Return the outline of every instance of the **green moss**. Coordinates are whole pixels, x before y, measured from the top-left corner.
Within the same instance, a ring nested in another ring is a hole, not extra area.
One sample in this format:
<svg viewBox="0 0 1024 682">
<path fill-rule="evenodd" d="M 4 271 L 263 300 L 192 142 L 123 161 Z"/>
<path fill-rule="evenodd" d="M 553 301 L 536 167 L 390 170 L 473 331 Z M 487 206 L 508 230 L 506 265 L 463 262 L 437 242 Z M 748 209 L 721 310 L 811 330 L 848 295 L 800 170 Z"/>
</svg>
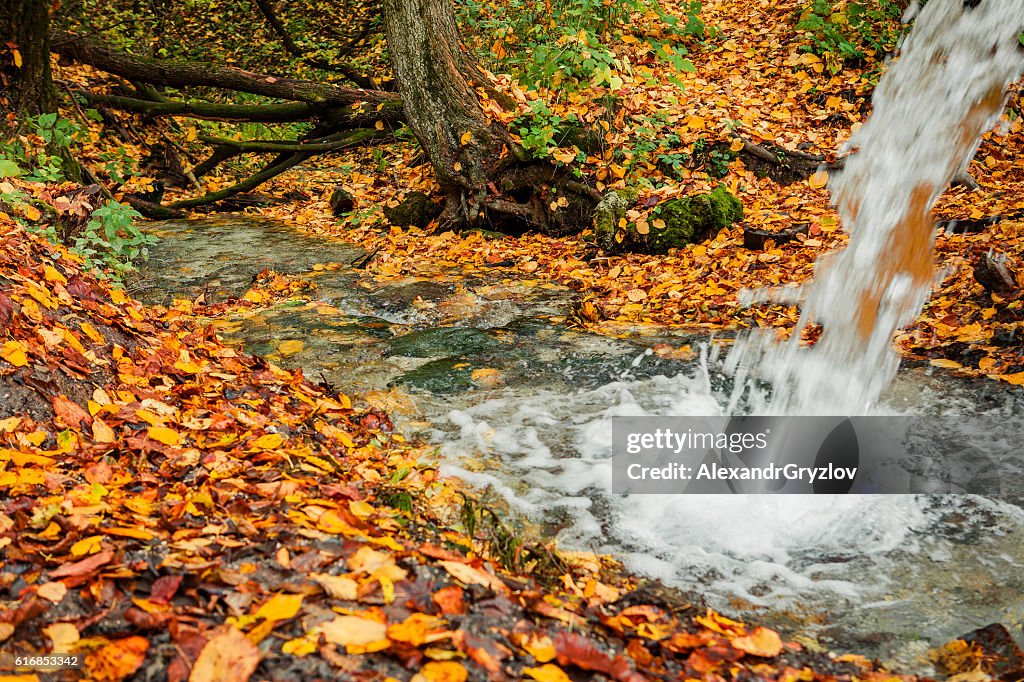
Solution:
<svg viewBox="0 0 1024 682">
<path fill-rule="evenodd" d="M 709 194 L 690 196 L 663 203 L 658 216 L 666 223 L 663 229 L 652 228 L 646 239 L 647 253 L 665 253 L 671 248 L 678 248 L 701 241 L 727 226 L 742 219 L 743 211 L 741 202 L 723 187 L 719 186 Z"/>
<path fill-rule="evenodd" d="M 610 195 L 598 206 L 595 224 L 595 235 L 599 246 L 609 253 L 635 252 L 653 254 L 665 254 L 669 249 L 684 247 L 704 240 L 743 217 L 743 209 L 740 201 L 720 185 L 709 194 L 696 195 L 672 200 L 661 204 L 655 214 L 650 217 L 650 232 L 644 235 L 637 232 L 635 224 L 631 223 L 624 228 L 619 227 L 620 219 L 625 215 L 626 202 L 621 196 L 611 200 Z M 659 229 L 654 222 L 659 219 L 666 224 Z"/>
</svg>

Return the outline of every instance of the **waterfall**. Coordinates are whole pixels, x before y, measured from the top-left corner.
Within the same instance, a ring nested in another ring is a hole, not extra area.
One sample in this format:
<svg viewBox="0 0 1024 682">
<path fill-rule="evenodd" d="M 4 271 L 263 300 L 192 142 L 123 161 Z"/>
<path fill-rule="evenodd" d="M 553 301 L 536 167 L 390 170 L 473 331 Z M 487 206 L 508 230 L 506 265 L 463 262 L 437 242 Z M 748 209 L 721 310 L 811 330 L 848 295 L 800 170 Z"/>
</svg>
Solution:
<svg viewBox="0 0 1024 682">
<path fill-rule="evenodd" d="M 957 172 L 969 163 L 983 134 L 1002 112 L 1007 86 L 1020 76 L 1024 60 L 1017 38 L 1024 26 L 1024 0 L 931 0 L 920 12 L 899 57 L 883 76 L 873 96 L 873 114 L 851 137 L 842 151 L 850 152 L 844 168 L 829 181 L 831 195 L 850 237 L 847 248 L 819 258 L 813 281 L 800 287 L 752 292 L 745 302 L 800 303 L 801 315 L 791 338 L 781 344 L 763 331 L 742 337 L 727 357 L 727 367 L 737 375 L 738 391 L 751 389 L 750 377 L 768 381 L 774 387 L 764 409 L 770 414 L 866 414 L 898 369 L 899 357 L 891 345 L 895 330 L 913 321 L 927 299 L 934 279 L 933 254 L 934 229 L 929 210 Z M 800 347 L 802 331 L 815 322 L 824 328 L 820 340 L 812 347 Z"/>
</svg>

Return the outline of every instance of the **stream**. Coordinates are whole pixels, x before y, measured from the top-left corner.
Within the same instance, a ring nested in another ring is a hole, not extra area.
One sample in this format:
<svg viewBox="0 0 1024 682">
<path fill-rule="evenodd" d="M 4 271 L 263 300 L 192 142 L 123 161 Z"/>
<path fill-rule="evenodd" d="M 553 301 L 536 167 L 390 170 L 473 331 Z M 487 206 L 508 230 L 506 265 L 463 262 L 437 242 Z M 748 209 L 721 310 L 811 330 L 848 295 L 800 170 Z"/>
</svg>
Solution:
<svg viewBox="0 0 1024 682">
<path fill-rule="evenodd" d="M 323 379 L 352 395 L 362 395 L 390 412 L 400 432 L 438 444 L 443 470 L 500 499 L 532 535 L 557 537 L 561 548 L 614 553 L 632 570 L 698 595 L 723 613 L 773 625 L 789 636 L 804 635 L 831 649 L 877 655 L 908 671 L 929 671 L 922 656 L 926 648 L 993 622 L 1002 622 L 1020 640 L 1024 614 L 1024 507 L 980 496 L 871 496 L 611 495 L 611 417 L 629 415 L 727 414 L 733 385 L 712 339 L 684 334 L 611 338 L 568 329 L 564 324 L 574 293 L 501 267 L 476 280 L 440 270 L 434 278 L 381 281 L 349 264 L 364 252 L 348 243 L 312 237 L 283 224 L 233 216 L 210 219 L 154 223 L 147 229 L 160 238 L 132 293 L 151 305 L 205 294 L 209 303 L 243 294 L 257 272 L 267 268 L 303 276 L 318 284 L 309 302 L 286 301 L 254 314 L 216 321 L 218 332 L 227 341 L 285 367 L 302 367 L 312 381 Z M 1013 423 L 1024 411 L 1022 392 L 990 381 L 971 381 L 918 369 L 902 369 L 882 396 L 880 414 L 991 415 Z M 681 349 L 664 357 L 650 350 L 659 343 Z"/>
</svg>

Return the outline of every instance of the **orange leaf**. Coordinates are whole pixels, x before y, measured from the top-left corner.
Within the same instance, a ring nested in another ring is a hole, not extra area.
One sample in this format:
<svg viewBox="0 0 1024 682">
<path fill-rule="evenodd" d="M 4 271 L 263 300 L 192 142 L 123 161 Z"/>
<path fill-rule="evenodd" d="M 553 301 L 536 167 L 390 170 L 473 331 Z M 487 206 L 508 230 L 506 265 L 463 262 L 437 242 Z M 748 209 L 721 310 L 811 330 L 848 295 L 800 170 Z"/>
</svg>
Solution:
<svg viewBox="0 0 1024 682">
<path fill-rule="evenodd" d="M 780 636 L 773 630 L 763 627 L 756 627 L 749 635 L 735 638 L 732 642 L 733 647 L 751 655 L 763 657 L 773 657 L 781 653 L 783 646 Z"/>
<path fill-rule="evenodd" d="M 0 348 L 0 358 L 4 359 L 16 367 L 21 367 L 27 365 L 28 361 L 25 346 L 18 341 L 13 340 L 5 343 Z"/>
<path fill-rule="evenodd" d="M 468 678 L 468 674 L 465 668 L 460 663 L 453 661 L 433 661 L 427 663 L 422 667 L 417 675 L 412 678 L 412 682 L 465 682 Z"/>
<path fill-rule="evenodd" d="M 140 636 L 133 636 L 127 638 L 113 641 L 94 653 L 86 657 L 86 664 L 93 680 L 100 682 L 118 682 L 130 676 L 142 665 L 149 647 L 148 640 Z"/>
</svg>

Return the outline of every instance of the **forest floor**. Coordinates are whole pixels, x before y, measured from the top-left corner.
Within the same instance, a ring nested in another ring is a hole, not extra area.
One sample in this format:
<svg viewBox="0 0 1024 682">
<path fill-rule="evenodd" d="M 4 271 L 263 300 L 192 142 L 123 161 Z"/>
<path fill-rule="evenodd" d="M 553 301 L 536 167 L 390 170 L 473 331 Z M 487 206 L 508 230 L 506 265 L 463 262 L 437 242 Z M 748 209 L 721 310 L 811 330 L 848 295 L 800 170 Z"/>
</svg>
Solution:
<svg viewBox="0 0 1024 682">
<path fill-rule="evenodd" d="M 437 471 L 429 447 L 394 434 L 387 413 L 364 407 L 342 387 L 323 386 L 224 344 L 201 322 L 235 307 L 254 307 L 302 294 L 302 281 L 268 272 L 237 302 L 148 307 L 84 270 L 77 256 L 22 228 L 13 218 L 39 225 L 76 211 L 77 189 L 10 181 L 4 182 L 48 208 L 0 216 L 0 491 L 0 681 L 46 679 L 38 663 L 11 673 L 14 658 L 68 652 L 83 668 L 56 673 L 54 679 L 216 681 L 321 679 L 442 681 L 524 679 L 552 682 L 571 680 L 890 680 L 899 678 L 860 656 L 831 654 L 783 640 L 772 630 L 731 620 L 669 590 L 626 574 L 609 558 L 523 543 Z M 433 174 L 407 143 L 336 156 L 283 176 L 260 191 L 290 200 L 255 212 L 357 242 L 376 255 L 366 268 L 372 278 L 434 277 L 496 269 L 566 284 L 582 296 L 573 322 L 606 334 L 634 333 L 647 327 L 735 329 L 753 326 L 792 327 L 795 308 L 739 308 L 739 289 L 806 280 L 818 255 L 846 243 L 820 175 L 784 187 L 732 161 L 721 180 L 688 170 L 674 181 L 646 160 L 638 169 L 610 154 L 670 130 L 691 148 L 699 139 L 730 140 L 734 135 L 828 154 L 867 115 L 872 61 L 833 77 L 820 61 L 793 46 L 792 3 L 708 1 L 702 15 L 721 35 L 691 56 L 697 72 L 681 74 L 682 90 L 629 41 L 620 46 L 635 66 L 613 113 L 599 106 L 601 91 L 539 92 L 553 110 L 607 123 L 604 152 L 588 156 L 582 171 L 603 190 L 624 187 L 633 173 L 664 181 L 641 191 L 632 221 L 654 220 L 646 210 L 671 196 L 708 190 L 721 181 L 743 200 L 746 225 L 775 230 L 807 223 L 808 233 L 786 244 L 745 250 L 740 225 L 724 230 L 707 242 L 664 256 L 595 257 L 584 236 L 554 239 L 533 235 L 502 239 L 421 229 L 382 228 L 382 208 L 410 190 L 434 191 Z M 1024 263 L 1024 222 L 1006 219 L 974 234 L 939 236 L 936 272 L 947 270 L 921 317 L 896 340 L 905 357 L 966 373 L 1024 385 L 1019 296 L 987 293 L 970 274 L 975 257 L 995 248 L 1019 271 Z M 951 188 L 936 208 L 936 218 L 975 220 L 1024 210 L 1024 139 L 1020 119 L 1006 120 L 1007 135 L 988 134 L 970 169 L 982 189 Z M 946 671 L 973 682 L 1009 674 L 1005 661 L 979 644 L 957 641 L 939 652 Z M 355 196 L 356 210 L 342 221 L 332 216 L 327 198 L 339 185 Z M 498 75 L 495 80 L 524 106 L 537 95 Z M 650 112 L 660 112 L 659 131 L 650 132 Z"/>
</svg>

